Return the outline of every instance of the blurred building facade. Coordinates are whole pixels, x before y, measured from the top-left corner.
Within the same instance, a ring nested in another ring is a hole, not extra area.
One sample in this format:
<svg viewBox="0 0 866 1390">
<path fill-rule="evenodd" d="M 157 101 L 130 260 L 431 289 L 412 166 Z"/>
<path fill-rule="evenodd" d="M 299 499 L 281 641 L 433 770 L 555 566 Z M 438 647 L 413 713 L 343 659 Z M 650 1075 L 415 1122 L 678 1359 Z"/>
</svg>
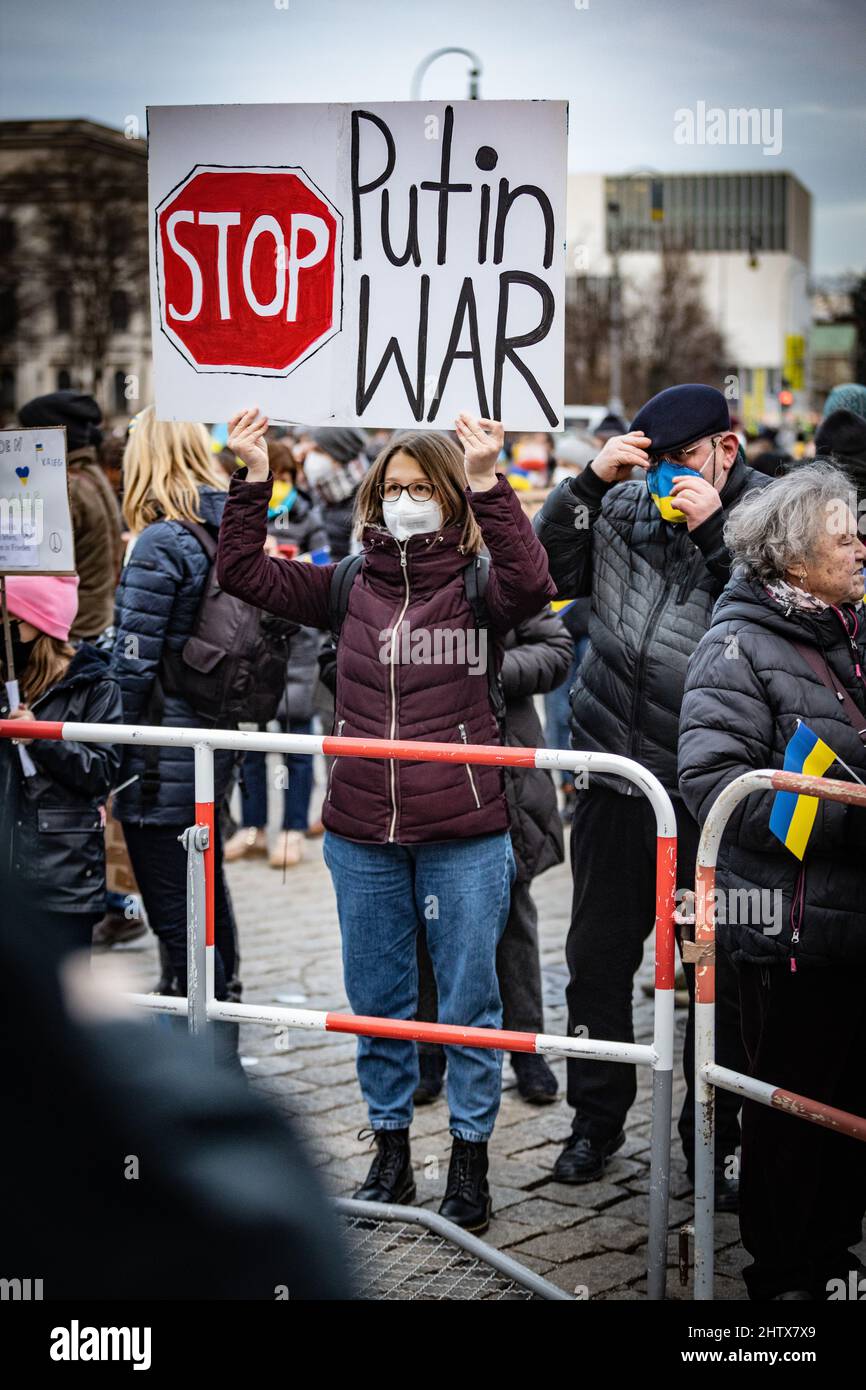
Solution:
<svg viewBox="0 0 866 1390">
<path fill-rule="evenodd" d="M 119 421 L 134 413 L 151 397 L 147 238 L 147 143 L 134 132 L 125 133 L 87 120 L 23 120 L 0 122 L 0 412 L 6 422 L 27 399 L 58 389 L 81 389 L 95 394 L 107 419 Z"/>
<path fill-rule="evenodd" d="M 786 384 L 792 392 L 791 410 L 804 413 L 812 403 L 809 359 L 811 243 L 811 194 L 791 173 L 762 171 L 741 173 L 687 174 L 637 173 L 610 177 L 603 174 L 569 174 L 567 214 L 568 274 L 571 281 L 585 275 L 596 282 L 618 278 L 625 307 L 639 299 L 658 272 L 665 252 L 683 254 L 699 275 L 703 302 L 708 316 L 724 339 L 730 372 L 737 380 L 728 386 L 733 411 L 748 423 L 780 419 L 779 393 Z"/>
</svg>

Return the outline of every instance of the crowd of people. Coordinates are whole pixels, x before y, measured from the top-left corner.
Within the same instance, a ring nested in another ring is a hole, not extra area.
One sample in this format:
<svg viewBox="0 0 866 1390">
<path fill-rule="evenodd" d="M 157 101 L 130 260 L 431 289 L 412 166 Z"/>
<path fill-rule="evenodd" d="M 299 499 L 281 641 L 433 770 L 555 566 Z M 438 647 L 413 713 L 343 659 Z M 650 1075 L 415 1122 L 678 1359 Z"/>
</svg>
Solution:
<svg viewBox="0 0 866 1390">
<path fill-rule="evenodd" d="M 452 433 L 273 428 L 254 406 L 237 414 L 225 434 L 139 412 L 122 440 L 103 439 L 97 402 L 71 390 L 37 398 L 19 411 L 23 426 L 65 425 L 78 575 L 9 577 L 6 590 L 20 703 L 6 717 L 192 727 L 249 723 L 290 731 L 492 745 L 572 747 L 621 755 L 648 767 L 671 795 L 677 816 L 679 890 L 693 889 L 699 832 L 718 794 L 745 770 L 780 766 L 801 723 L 834 751 L 833 777 L 866 782 L 865 549 L 858 529 L 866 499 L 866 386 L 836 387 L 811 444 L 785 453 L 770 438 L 746 440 L 715 387 L 673 385 L 644 404 L 631 422 L 608 414 L 593 436 L 505 435 L 499 423 L 461 414 Z M 288 876 L 318 834 L 336 895 L 346 994 L 355 1013 L 535 1032 L 544 1030 L 534 877 L 563 860 L 567 825 L 574 896 L 566 947 L 568 1032 L 631 1042 L 633 984 L 655 916 L 656 829 L 648 803 L 623 779 L 595 773 L 584 787 L 568 776 L 446 762 L 333 758 L 319 808 L 312 758 L 293 754 L 273 787 L 264 755 L 216 754 L 215 995 L 241 998 L 241 941 L 223 865 L 259 856 Z M 750 907 L 722 917 L 716 965 L 718 1062 L 861 1116 L 866 1110 L 861 1054 L 866 1038 L 866 903 L 862 863 L 866 810 L 822 801 L 804 854 L 797 858 L 771 830 L 772 793 L 747 797 L 732 819 L 720 856 L 719 887 Z M 16 931 L 28 931 L 54 960 L 153 930 L 160 944 L 160 993 L 186 994 L 186 853 L 178 837 L 195 819 L 192 749 L 21 740 L 0 740 L 1 889 Z M 819 1299 L 854 1267 L 866 1199 L 866 1149 L 856 1141 L 717 1091 L 716 1202 L 739 1215 L 753 1299 Z M 416 1196 L 409 1138 L 415 1106 L 447 1096 L 452 1147 L 442 1214 L 471 1232 L 486 1231 L 491 1215 L 488 1146 L 500 1103 L 502 1054 L 488 1049 L 428 1046 L 374 1037 L 358 1039 L 357 1069 L 375 1152 L 357 1198 L 406 1204 Z M 552 1173 L 556 1183 L 593 1183 L 622 1144 L 637 1085 L 633 1066 L 573 1059 L 566 1064 L 572 1127 Z M 679 1131 L 688 1174 L 694 1176 L 694 965 L 683 965 L 688 1004 Z M 107 808 L 122 829 L 141 907 L 106 893 L 104 837 Z M 557 1080 L 542 1056 L 512 1055 L 520 1096 L 537 1106 L 557 1099 Z M 218 1059 L 240 1073 L 236 1025 L 215 1024 Z M 676 929 L 687 940 L 692 922 L 682 911 Z M 532 521 L 527 496 L 545 499 Z"/>
</svg>

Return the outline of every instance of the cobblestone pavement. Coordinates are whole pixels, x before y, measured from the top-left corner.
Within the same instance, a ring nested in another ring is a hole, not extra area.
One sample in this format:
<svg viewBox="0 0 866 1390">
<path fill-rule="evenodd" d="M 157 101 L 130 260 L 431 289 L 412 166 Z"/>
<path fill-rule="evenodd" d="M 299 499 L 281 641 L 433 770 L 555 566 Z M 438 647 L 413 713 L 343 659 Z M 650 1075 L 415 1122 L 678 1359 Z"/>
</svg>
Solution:
<svg viewBox="0 0 866 1390">
<path fill-rule="evenodd" d="M 560 1143 L 569 1134 L 571 1113 L 564 1100 L 538 1109 L 521 1101 L 506 1057 L 501 1109 L 490 1147 L 494 1218 L 485 1239 L 569 1292 L 594 1299 L 632 1299 L 644 1296 L 651 1112 L 650 1071 L 639 1069 L 637 1100 L 629 1116 L 626 1145 L 612 1158 L 601 1181 L 577 1187 L 554 1183 L 550 1175 Z M 229 879 L 241 936 L 244 1001 L 349 1011 L 342 985 L 338 925 L 330 880 L 321 858 L 321 841 L 308 841 L 306 861 L 283 876 L 260 859 L 229 866 Z M 241 1049 L 252 1085 L 301 1127 L 329 1191 L 348 1196 L 365 1175 L 370 1159 L 366 1143 L 356 1138 L 367 1119 L 354 1072 L 355 1040 L 342 1035 L 296 1032 L 278 1037 L 273 1029 L 249 1025 L 242 1028 Z M 567 865 L 546 872 L 535 884 L 541 935 L 547 1032 L 564 1032 L 564 943 L 569 917 L 570 879 Z M 411 1130 L 419 1204 L 435 1210 L 443 1194 L 450 1147 L 446 1103 L 442 1100 L 418 1110 Z M 683 1288 L 678 1274 L 678 1229 L 693 1218 L 679 1137 L 674 1133 L 671 1185 L 668 1298 L 690 1299 L 691 1281 Z M 739 1243 L 737 1217 L 717 1216 L 716 1298 L 745 1298 L 741 1269 L 747 1258 Z M 121 950 L 135 977 L 134 988 L 152 988 L 158 975 L 152 937 Z M 652 1002 L 639 987 L 653 978 L 649 949 L 635 987 L 635 1034 L 640 1043 L 652 1040 Z M 685 1012 L 678 1010 L 674 1118 L 679 1114 L 683 1089 L 679 1071 Z M 565 1062 L 553 1064 L 564 1094 Z"/>
</svg>

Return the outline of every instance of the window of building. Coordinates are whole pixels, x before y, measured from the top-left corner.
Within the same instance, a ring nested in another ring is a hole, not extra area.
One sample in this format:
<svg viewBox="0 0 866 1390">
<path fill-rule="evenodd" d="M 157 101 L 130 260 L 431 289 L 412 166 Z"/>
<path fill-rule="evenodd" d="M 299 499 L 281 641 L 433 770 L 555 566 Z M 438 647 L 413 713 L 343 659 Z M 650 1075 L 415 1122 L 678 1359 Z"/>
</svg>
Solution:
<svg viewBox="0 0 866 1390">
<path fill-rule="evenodd" d="M 67 390 L 72 389 L 72 383 L 71 374 L 68 369 L 63 368 L 58 370 L 57 375 L 57 390 Z"/>
<path fill-rule="evenodd" d="M 9 217 L 2 217 L 0 220 L 0 254 L 9 254 L 14 251 L 16 243 L 16 226 L 14 220 Z"/>
<path fill-rule="evenodd" d="M 72 322 L 72 312 L 71 297 L 68 290 L 61 288 L 55 291 L 54 302 L 56 331 L 60 333 L 66 333 L 71 330 Z"/>
<path fill-rule="evenodd" d="M 114 410 L 116 414 L 130 414 L 130 407 L 126 395 L 126 385 L 128 373 L 124 370 L 119 369 L 115 371 L 113 380 Z"/>
<path fill-rule="evenodd" d="M 130 316 L 129 307 L 129 298 L 125 290 L 113 290 L 110 297 L 110 312 L 112 331 L 117 332 L 124 332 L 128 329 Z"/>
<path fill-rule="evenodd" d="M 0 409 L 4 412 L 13 412 L 16 407 L 16 374 L 13 368 L 5 367 L 0 372 Z"/>
<path fill-rule="evenodd" d="M 0 288 L 0 333 L 7 334 L 14 332 L 18 325 L 18 310 L 17 293 L 14 287 Z"/>
</svg>

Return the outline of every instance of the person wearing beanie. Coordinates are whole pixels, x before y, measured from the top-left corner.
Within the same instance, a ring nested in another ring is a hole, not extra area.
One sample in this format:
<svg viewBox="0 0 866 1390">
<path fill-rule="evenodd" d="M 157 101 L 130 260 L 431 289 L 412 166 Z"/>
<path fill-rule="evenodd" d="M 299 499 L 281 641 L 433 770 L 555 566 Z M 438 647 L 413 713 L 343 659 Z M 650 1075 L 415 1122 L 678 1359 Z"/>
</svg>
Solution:
<svg viewBox="0 0 866 1390">
<path fill-rule="evenodd" d="M 726 517 L 750 488 L 770 483 L 747 466 L 722 392 L 700 383 L 663 389 L 640 409 L 629 433 L 610 438 L 587 469 L 553 490 L 534 522 L 561 599 L 591 598 L 589 642 L 571 691 L 572 746 L 628 757 L 644 765 L 661 781 L 675 804 L 678 835 L 678 887 L 693 890 L 699 828 L 679 796 L 677 772 L 678 721 L 689 657 L 708 628 L 713 607 L 729 577 L 730 557 L 722 535 Z M 571 925 L 567 941 L 569 1033 L 584 1027 L 591 1036 L 631 1042 L 633 982 L 655 914 L 656 826 L 650 804 L 622 779 L 596 774 L 576 798 L 570 836 L 574 888 Z M 635 1068 L 616 1063 L 568 1062 L 568 1100 L 574 1111 L 572 1132 L 553 1173 L 558 1181 L 580 1183 L 599 1179 L 610 1156 L 623 1144 L 625 1120 L 636 1093 Z M 718 961 L 718 1058 L 722 1064 L 744 1071 L 735 976 L 729 963 Z M 731 1211 L 738 1195 L 724 1165 L 739 1143 L 738 1098 L 718 1093 L 717 1204 Z M 693 1169 L 694 1113 L 693 1087 L 694 967 L 685 967 L 690 999 L 684 1061 L 687 1090 L 679 1125 L 688 1170 Z"/>
<path fill-rule="evenodd" d="M 815 435 L 816 455 L 830 457 L 846 475 L 856 490 L 858 503 L 861 513 L 866 505 L 866 413 L 860 413 L 853 409 L 839 408 L 824 417 Z"/>
<path fill-rule="evenodd" d="M 824 405 L 822 418 L 825 422 L 830 415 L 839 410 L 844 410 L 857 416 L 862 420 L 866 421 L 866 385 L 855 383 L 844 383 L 833 388 L 828 395 Z"/>
<path fill-rule="evenodd" d="M 622 435 L 628 433 L 628 424 L 622 417 L 617 414 L 609 412 L 602 419 L 593 432 L 593 436 L 600 448 L 611 437 Z"/>
<path fill-rule="evenodd" d="M 314 499 L 320 505 L 329 541 L 332 560 L 340 560 L 350 552 L 351 546 L 355 496 L 362 480 L 369 467 L 369 461 L 365 453 L 366 435 L 360 430 L 348 427 L 326 427 L 310 431 L 309 440 L 300 446 L 304 476 Z"/>
<path fill-rule="evenodd" d="M 120 767 L 120 752 L 111 745 L 24 739 L 28 757 L 22 757 L 20 746 L 0 739 L 0 898 L 3 904 L 2 929 L 34 936 L 55 963 L 72 949 L 89 949 L 93 927 L 105 911 L 104 805 Z M 4 719 L 122 723 L 120 688 L 108 672 L 108 656 L 85 642 L 74 648 L 68 643 L 77 613 L 79 586 L 77 576 L 8 576 L 6 582 L 14 671 L 21 695 L 18 707 L 10 711 L 6 694 L 1 698 Z M 14 675 L 6 666 L 5 647 L 2 661 L 5 681 Z"/>
<path fill-rule="evenodd" d="M 66 431 L 69 492 L 79 586 L 78 612 L 70 635 L 73 640 L 95 641 L 112 622 L 114 595 L 122 558 L 121 520 L 115 496 L 98 459 L 97 450 L 102 440 L 100 408 L 92 396 L 72 390 L 61 390 L 32 399 L 19 410 L 19 422 L 25 428 L 64 427 Z"/>
</svg>

